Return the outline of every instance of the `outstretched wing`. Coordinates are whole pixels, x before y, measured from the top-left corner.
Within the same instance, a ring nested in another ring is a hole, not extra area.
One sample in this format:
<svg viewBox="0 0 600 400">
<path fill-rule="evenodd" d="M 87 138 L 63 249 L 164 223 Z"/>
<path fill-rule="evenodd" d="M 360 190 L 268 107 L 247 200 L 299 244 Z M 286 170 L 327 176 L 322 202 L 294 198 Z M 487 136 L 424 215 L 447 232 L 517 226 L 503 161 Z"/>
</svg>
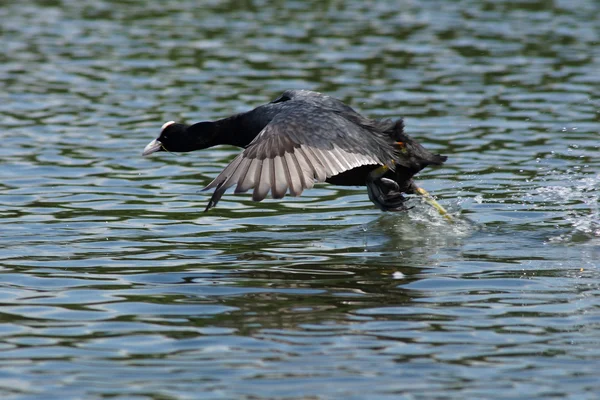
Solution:
<svg viewBox="0 0 600 400">
<path fill-rule="evenodd" d="M 382 134 L 344 118 L 340 113 L 300 101 L 293 101 L 294 105 L 283 109 L 274 117 L 240 155 L 235 158 L 204 190 L 216 188 L 206 210 L 216 205 L 226 190 L 232 186 L 237 185 L 235 193 L 240 193 L 253 189 L 253 200 L 262 201 L 270 191 L 273 198 L 283 198 L 288 190 L 291 196 L 298 196 L 306 189 L 312 188 L 315 182 L 324 182 L 327 178 L 363 165 L 379 165 L 388 163 L 393 157 L 393 148 L 390 144 L 391 139 Z"/>
</svg>

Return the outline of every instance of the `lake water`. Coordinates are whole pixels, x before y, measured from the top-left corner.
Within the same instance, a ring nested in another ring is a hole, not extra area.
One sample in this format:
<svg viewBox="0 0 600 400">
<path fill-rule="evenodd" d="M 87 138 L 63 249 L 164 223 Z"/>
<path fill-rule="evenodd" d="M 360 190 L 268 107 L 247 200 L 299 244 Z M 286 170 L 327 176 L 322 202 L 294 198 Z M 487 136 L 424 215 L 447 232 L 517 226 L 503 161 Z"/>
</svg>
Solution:
<svg viewBox="0 0 600 400">
<path fill-rule="evenodd" d="M 0 398 L 5 399 L 236 399 L 510 399 L 595 399 L 600 391 L 600 4 L 594 0 L 345 2 L 339 1 L 197 1 L 24 0 L 0 5 L 0 293 Z M 161 153 L 142 159 L 141 152 L 166 120 L 195 121 L 220 118 L 272 100 L 288 87 L 313 89 L 338 97 L 372 118 L 405 116 L 407 131 L 431 149 L 450 157 L 445 167 L 425 170 L 417 179 L 456 217 L 451 224 L 414 198 L 408 213 L 383 213 L 374 208 L 364 189 L 320 185 L 299 197 L 253 203 L 248 195 L 226 195 L 216 209 L 202 213 L 211 193 L 199 192 L 240 150 L 224 147 L 180 155 Z"/>
</svg>

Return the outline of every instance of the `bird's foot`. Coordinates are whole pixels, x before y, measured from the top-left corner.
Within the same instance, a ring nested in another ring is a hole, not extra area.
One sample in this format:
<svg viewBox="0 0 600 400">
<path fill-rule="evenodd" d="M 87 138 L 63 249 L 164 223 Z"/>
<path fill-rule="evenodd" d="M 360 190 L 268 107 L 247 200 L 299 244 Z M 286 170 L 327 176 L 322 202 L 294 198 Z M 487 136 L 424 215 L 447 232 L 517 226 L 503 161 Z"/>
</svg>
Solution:
<svg viewBox="0 0 600 400">
<path fill-rule="evenodd" d="M 391 179 L 381 177 L 381 171 L 375 170 L 369 175 L 367 182 L 367 187 L 369 198 L 377 207 L 383 211 L 405 211 L 409 209 L 404 204 L 407 200 L 400 191 L 399 185 Z"/>
</svg>

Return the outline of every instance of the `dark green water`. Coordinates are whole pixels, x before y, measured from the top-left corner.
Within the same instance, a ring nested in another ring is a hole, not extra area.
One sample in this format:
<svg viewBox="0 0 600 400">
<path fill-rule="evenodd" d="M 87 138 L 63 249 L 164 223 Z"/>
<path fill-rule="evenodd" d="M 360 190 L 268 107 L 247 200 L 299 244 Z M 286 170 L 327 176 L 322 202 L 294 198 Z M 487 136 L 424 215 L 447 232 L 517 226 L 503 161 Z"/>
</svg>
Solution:
<svg viewBox="0 0 600 400">
<path fill-rule="evenodd" d="M 375 1 L 253 2 L 27 0 L 0 4 L 0 325 L 0 398 L 5 399 L 234 399 L 466 399 L 595 399 L 600 391 L 600 4 L 595 1 Z M 216 119 L 274 99 L 285 88 L 312 88 L 340 98 L 371 117 L 405 117 L 408 132 L 436 151 L 450 156 L 445 167 L 425 171 L 418 181 L 459 219 L 451 225 L 415 199 L 410 213 L 382 213 L 372 207 L 364 189 L 319 185 L 299 198 L 253 203 L 247 195 L 226 195 L 216 210 L 202 213 L 210 195 L 200 191 L 238 151 L 228 146 L 180 156 L 163 153 L 144 160 L 140 153 L 165 121 Z"/>
</svg>

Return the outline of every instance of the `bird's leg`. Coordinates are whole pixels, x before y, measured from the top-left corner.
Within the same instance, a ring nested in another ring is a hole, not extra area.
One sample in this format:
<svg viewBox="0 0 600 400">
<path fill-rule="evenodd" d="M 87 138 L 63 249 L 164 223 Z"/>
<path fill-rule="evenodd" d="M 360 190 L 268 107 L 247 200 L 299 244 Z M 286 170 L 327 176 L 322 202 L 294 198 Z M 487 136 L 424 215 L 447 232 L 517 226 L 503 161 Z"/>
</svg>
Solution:
<svg viewBox="0 0 600 400">
<path fill-rule="evenodd" d="M 424 201 L 429 204 L 433 207 L 445 218 L 449 221 L 453 221 L 453 219 L 444 207 L 439 204 L 424 188 L 419 187 L 413 182 L 411 184 L 407 193 L 413 193 L 421 196 Z"/>
<path fill-rule="evenodd" d="M 369 197 L 372 202 L 380 209 L 384 211 L 404 211 L 408 209 L 404 204 L 406 199 L 400 191 L 399 185 L 391 179 L 385 178 L 383 177 L 389 169 L 388 165 L 384 165 L 375 169 L 368 174 L 366 183 Z"/>
</svg>

